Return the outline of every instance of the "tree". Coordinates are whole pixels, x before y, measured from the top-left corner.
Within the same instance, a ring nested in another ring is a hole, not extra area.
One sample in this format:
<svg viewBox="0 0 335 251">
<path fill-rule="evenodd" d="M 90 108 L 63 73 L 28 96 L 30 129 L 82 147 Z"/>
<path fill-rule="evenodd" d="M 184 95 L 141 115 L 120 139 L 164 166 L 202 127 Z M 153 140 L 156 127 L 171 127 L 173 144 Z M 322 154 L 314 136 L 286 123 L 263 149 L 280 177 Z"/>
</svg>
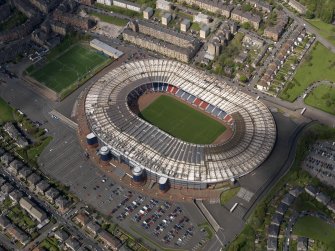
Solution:
<svg viewBox="0 0 335 251">
<path fill-rule="evenodd" d="M 333 9 L 329 9 L 325 7 L 325 9 L 324 7 L 321 13 L 321 20 L 326 23 L 331 23 L 333 21 L 334 11 Z"/>
<path fill-rule="evenodd" d="M 305 15 L 307 19 L 312 19 L 316 16 L 315 15 L 312 11 L 308 10 L 307 11 Z"/>
<path fill-rule="evenodd" d="M 247 30 L 251 29 L 251 24 L 248 22 L 246 22 L 242 24 L 242 28 L 246 29 Z"/>
<path fill-rule="evenodd" d="M 245 75 L 241 75 L 239 79 L 241 82 L 245 83 L 249 80 L 248 79 Z"/>
</svg>

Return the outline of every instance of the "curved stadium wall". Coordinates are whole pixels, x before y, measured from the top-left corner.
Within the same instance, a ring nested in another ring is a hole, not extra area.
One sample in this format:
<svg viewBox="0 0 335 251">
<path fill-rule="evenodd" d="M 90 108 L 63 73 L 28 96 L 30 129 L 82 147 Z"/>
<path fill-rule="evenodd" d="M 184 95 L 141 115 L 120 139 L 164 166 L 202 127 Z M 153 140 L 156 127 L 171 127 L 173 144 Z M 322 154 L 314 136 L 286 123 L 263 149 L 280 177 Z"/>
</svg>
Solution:
<svg viewBox="0 0 335 251">
<path fill-rule="evenodd" d="M 85 102 L 85 112 L 90 128 L 111 151 L 113 157 L 133 168 L 137 166 L 146 170 L 148 178 L 158 181 L 159 177 L 167 177 L 172 186 L 185 186 L 193 188 L 205 188 L 209 185 L 240 177 L 250 172 L 259 166 L 270 154 L 276 139 L 276 128 L 274 120 L 268 109 L 263 103 L 215 78 L 182 63 L 170 60 L 151 59 L 128 63 L 112 70 L 94 83 L 87 94 Z M 211 116 L 224 121 L 233 131 L 233 136 L 223 143 L 202 145 L 186 142 L 172 136 L 142 119 L 129 108 L 140 96 L 148 92 L 166 92 L 205 111 Z"/>
</svg>

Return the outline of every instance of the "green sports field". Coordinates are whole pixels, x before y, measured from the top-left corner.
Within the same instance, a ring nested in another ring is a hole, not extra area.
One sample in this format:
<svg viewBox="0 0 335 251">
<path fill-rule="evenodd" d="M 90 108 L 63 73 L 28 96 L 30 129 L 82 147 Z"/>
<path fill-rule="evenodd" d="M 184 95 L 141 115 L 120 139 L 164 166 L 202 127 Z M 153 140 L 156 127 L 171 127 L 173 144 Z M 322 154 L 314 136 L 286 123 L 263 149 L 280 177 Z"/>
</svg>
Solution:
<svg viewBox="0 0 335 251">
<path fill-rule="evenodd" d="M 140 117 L 164 131 L 175 137 L 188 142 L 198 144 L 209 144 L 215 141 L 216 138 L 223 133 L 226 129 L 222 124 L 208 116 L 171 97 L 163 95 L 159 97 L 140 113 Z"/>
<path fill-rule="evenodd" d="M 59 56 L 52 59 L 45 64 L 41 67 L 31 71 L 28 74 L 42 84 L 46 85 L 49 88 L 59 93 L 70 86 L 96 70 L 110 59 L 106 56 L 93 49 L 92 49 L 81 44 L 76 44 L 68 50 Z"/>
</svg>

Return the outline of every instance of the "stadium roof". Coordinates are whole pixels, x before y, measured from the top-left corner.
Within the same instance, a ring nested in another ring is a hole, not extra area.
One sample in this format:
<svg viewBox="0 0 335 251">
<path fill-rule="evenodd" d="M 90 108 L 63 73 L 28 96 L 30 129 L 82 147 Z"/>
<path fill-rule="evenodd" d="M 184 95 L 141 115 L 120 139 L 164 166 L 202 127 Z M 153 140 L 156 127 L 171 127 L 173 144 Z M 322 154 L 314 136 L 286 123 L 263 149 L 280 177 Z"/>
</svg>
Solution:
<svg viewBox="0 0 335 251">
<path fill-rule="evenodd" d="M 95 48 L 99 50 L 101 50 L 110 56 L 115 57 L 113 58 L 118 58 L 122 56 L 123 54 L 123 52 L 116 49 L 101 41 L 97 39 L 94 39 L 90 41 L 90 45 Z"/>
<path fill-rule="evenodd" d="M 263 103 L 215 78 L 182 63 L 170 60 L 163 60 L 151 59 L 149 60 L 135 61 L 121 66 L 109 72 L 93 85 L 86 96 L 85 107 L 86 115 L 92 131 L 110 148 L 114 155 L 127 159 L 132 167 L 139 166 L 158 176 L 163 176 L 179 182 L 206 183 L 215 183 L 242 176 L 259 166 L 267 157 L 271 151 L 276 137 L 276 128 L 272 115 Z M 137 88 L 153 82 L 166 83 L 177 87 L 225 112 L 234 119 L 233 137 L 221 144 L 201 145 L 189 143 L 173 137 L 140 118 L 129 109 L 127 102 L 128 95 Z"/>
</svg>

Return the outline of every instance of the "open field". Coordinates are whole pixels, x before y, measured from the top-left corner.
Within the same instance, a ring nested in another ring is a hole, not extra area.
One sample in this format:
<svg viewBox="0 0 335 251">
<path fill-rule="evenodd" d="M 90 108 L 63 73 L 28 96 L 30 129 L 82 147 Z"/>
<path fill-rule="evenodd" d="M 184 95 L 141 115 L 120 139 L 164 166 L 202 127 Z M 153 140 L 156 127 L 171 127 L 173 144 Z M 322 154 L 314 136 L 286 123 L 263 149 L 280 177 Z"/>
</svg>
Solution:
<svg viewBox="0 0 335 251">
<path fill-rule="evenodd" d="M 140 117 L 173 136 L 185 141 L 197 144 L 211 144 L 217 137 L 223 133 L 226 129 L 221 123 L 190 107 L 169 96 L 161 96 L 152 103 L 140 113 Z"/>
<path fill-rule="evenodd" d="M 44 65 L 40 68 L 32 70 L 30 70 L 29 75 L 35 79 L 49 88 L 59 93 L 65 89 L 69 88 L 73 84 L 82 79 L 92 71 L 94 71 L 108 61 L 110 61 L 108 57 L 92 49 L 80 44 L 76 44 L 65 52 L 59 56 L 51 60 Z"/>
<path fill-rule="evenodd" d="M 335 84 L 334 87 L 325 85 L 321 85 L 319 86 L 318 86 L 311 92 L 308 95 L 304 100 L 306 104 L 319 109 L 328 113 L 335 115 Z"/>
<path fill-rule="evenodd" d="M 334 248 L 335 246 L 335 228 L 334 228 L 329 224 L 322 220 L 318 218 L 310 216 L 306 216 L 299 219 L 298 220 L 294 226 L 293 231 L 294 234 L 301 236 L 307 237 L 312 239 L 321 241 L 329 247 Z M 335 249 L 330 249 L 333 250 Z"/>
<path fill-rule="evenodd" d="M 298 97 L 303 94 L 304 90 L 313 83 L 320 80 L 327 80 L 335 82 L 335 54 L 321 44 L 317 43 L 310 53 L 310 54 L 306 56 L 305 60 L 299 67 L 293 79 L 287 86 L 283 91 L 280 96 L 283 99 L 292 102 Z"/>
<path fill-rule="evenodd" d="M 128 22 L 128 20 L 120 18 L 114 16 L 106 15 L 99 13 L 95 12 L 91 12 L 90 15 L 98 18 L 103 22 L 109 23 L 112 24 L 119 26 L 125 26 Z"/>
<path fill-rule="evenodd" d="M 335 45 L 335 29 L 334 25 L 330 24 L 328 24 L 318 19 L 306 19 L 307 22 L 311 25 L 317 29 L 318 33 L 333 44 Z"/>
</svg>

